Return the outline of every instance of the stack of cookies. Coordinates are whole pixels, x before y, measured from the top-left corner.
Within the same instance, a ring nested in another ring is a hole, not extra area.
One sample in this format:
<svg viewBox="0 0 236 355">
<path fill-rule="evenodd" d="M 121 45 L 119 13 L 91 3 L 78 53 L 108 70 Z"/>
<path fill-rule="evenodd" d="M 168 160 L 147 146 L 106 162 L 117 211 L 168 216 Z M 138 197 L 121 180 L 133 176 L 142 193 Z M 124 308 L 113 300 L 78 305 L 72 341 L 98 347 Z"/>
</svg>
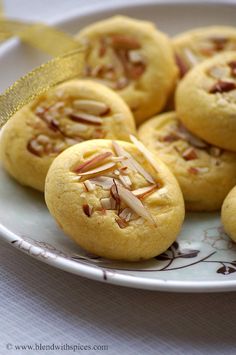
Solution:
<svg viewBox="0 0 236 355">
<path fill-rule="evenodd" d="M 107 258 L 134 261 L 151 258 L 165 251 L 178 236 L 184 219 L 185 209 L 192 211 L 211 211 L 220 209 L 228 193 L 236 184 L 236 28 L 214 27 L 191 31 L 171 40 L 151 23 L 119 16 L 93 24 L 81 31 L 75 38 L 85 47 L 85 67 L 81 78 L 61 84 L 19 111 L 11 119 L 4 128 L 0 143 L 0 152 L 3 165 L 10 175 L 22 184 L 45 192 L 45 199 L 50 212 L 66 234 L 88 251 Z M 236 209 L 236 191 L 233 190 L 223 205 L 223 221 L 227 232 L 236 240 L 236 225 L 232 216 Z"/>
</svg>

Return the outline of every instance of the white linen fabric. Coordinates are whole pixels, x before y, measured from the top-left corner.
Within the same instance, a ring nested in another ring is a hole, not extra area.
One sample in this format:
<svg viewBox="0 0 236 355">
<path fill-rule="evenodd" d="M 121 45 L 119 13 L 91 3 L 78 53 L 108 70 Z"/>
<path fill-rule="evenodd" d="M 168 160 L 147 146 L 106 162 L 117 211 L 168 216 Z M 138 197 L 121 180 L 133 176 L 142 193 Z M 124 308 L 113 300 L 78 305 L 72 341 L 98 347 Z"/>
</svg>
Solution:
<svg viewBox="0 0 236 355">
<path fill-rule="evenodd" d="M 61 271 L 33 259 L 8 245 L 0 240 L 0 355 L 21 354 L 101 354 L 111 355 L 115 354 L 192 355 L 208 354 L 221 355 L 232 355 L 236 353 L 236 305 L 234 293 L 210 294 L 174 294 L 132 289 L 110 285 L 89 280 Z M 110 0 L 33 0 L 6 0 L 6 12 L 8 16 L 22 19 L 50 21 L 67 13 L 72 13 L 73 8 L 81 10 L 106 3 L 110 4 Z M 127 3 L 127 0 L 113 0 L 112 3 Z M 137 0 L 131 2 L 143 2 Z M 32 350 L 27 346 L 33 346 Z"/>
</svg>

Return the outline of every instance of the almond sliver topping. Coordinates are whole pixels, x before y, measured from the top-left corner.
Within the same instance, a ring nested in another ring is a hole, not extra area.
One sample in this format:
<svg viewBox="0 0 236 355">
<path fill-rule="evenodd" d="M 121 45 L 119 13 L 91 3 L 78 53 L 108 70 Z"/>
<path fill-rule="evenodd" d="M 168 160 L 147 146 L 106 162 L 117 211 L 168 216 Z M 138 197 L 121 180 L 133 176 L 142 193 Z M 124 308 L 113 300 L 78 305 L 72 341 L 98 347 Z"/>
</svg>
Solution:
<svg viewBox="0 0 236 355">
<path fill-rule="evenodd" d="M 85 214 L 89 217 L 91 217 L 91 216 L 93 212 L 93 208 L 87 204 L 84 204 L 82 207 Z"/>
<path fill-rule="evenodd" d="M 150 186 L 149 186 L 141 188 L 134 190 L 131 191 L 136 197 L 141 198 L 146 197 L 144 196 L 148 195 L 156 190 L 158 186 L 156 185 L 152 185 Z"/>
<path fill-rule="evenodd" d="M 128 224 L 125 220 L 118 218 L 115 219 L 115 220 L 117 224 L 118 224 L 121 229 L 123 229 L 127 227 L 128 225 Z"/>
<path fill-rule="evenodd" d="M 104 103 L 99 101 L 91 100 L 77 100 L 73 101 L 73 106 L 77 109 L 83 111 L 85 111 L 90 114 L 95 115 L 99 115 L 97 116 L 103 115 L 109 111 L 109 107 Z"/>
<path fill-rule="evenodd" d="M 92 191 L 95 190 L 95 184 L 91 183 L 91 181 L 90 180 L 86 180 L 85 182 L 84 180 L 84 184 L 86 188 L 88 191 Z"/>
<path fill-rule="evenodd" d="M 189 131 L 181 124 L 180 124 L 178 128 L 179 130 L 179 134 L 183 136 L 182 137 L 181 139 L 185 140 L 192 145 L 197 148 L 203 148 L 201 149 L 207 148 L 208 144 L 201 139 L 194 135 Z"/>
<path fill-rule="evenodd" d="M 73 121 L 86 124 L 89 125 L 98 125 L 98 126 L 102 125 L 103 120 L 100 117 L 86 113 L 80 112 L 82 113 L 78 112 L 80 113 L 74 113 L 69 115 L 69 118 Z"/>
<path fill-rule="evenodd" d="M 194 54 L 189 48 L 185 48 L 184 51 L 185 56 L 191 66 L 194 66 L 199 63 L 199 60 L 198 59 Z"/>
<path fill-rule="evenodd" d="M 155 170 L 156 171 L 158 172 L 157 165 L 157 163 L 150 151 L 135 137 L 132 135 L 130 135 L 130 138 L 133 143 L 143 155 L 146 159 L 152 166 Z M 148 182 L 155 183 L 154 179 L 153 178 Z"/>
<path fill-rule="evenodd" d="M 103 208 L 107 210 L 114 210 L 116 207 L 116 202 L 113 198 L 109 198 L 110 197 L 106 198 L 102 198 L 100 201 Z"/>
<path fill-rule="evenodd" d="M 190 160 L 194 160 L 198 158 L 198 157 L 197 153 L 195 149 L 191 147 L 187 148 L 182 154 L 182 156 L 185 160 L 189 161 Z"/>
<path fill-rule="evenodd" d="M 130 187 L 132 184 L 132 183 L 129 177 L 124 175 L 119 175 L 119 179 L 126 188 L 130 189 Z"/>
<path fill-rule="evenodd" d="M 137 172 L 141 174 L 149 183 L 155 183 L 155 182 L 151 175 L 145 170 L 142 167 L 127 151 L 120 146 L 117 142 L 113 141 L 113 147 L 115 151 L 118 156 L 124 156 L 128 159 L 123 162 L 122 163 L 123 166 L 126 166 L 132 170 Z"/>
<path fill-rule="evenodd" d="M 92 175 L 100 174 L 101 172 L 104 173 L 104 172 L 109 170 L 115 167 L 116 165 L 116 164 L 112 162 L 108 162 L 108 163 L 98 166 L 98 167 L 88 171 L 84 172 L 76 172 L 77 174 L 81 176 Z"/>
<path fill-rule="evenodd" d="M 127 222 L 134 220 L 139 218 L 140 217 L 129 208 L 124 208 L 126 209 L 123 209 L 121 213 L 120 212 L 119 217 Z"/>
<path fill-rule="evenodd" d="M 105 190 L 110 190 L 110 189 L 114 183 L 114 179 L 110 177 L 98 176 L 99 177 L 95 177 L 89 180 L 92 182 L 92 183 L 103 188 Z"/>
<path fill-rule="evenodd" d="M 155 224 L 155 222 L 153 218 L 146 208 L 145 208 L 140 200 L 131 192 L 122 186 L 121 185 L 117 185 L 117 191 L 120 198 L 125 204 L 141 217 L 142 217 L 153 224 Z"/>
<path fill-rule="evenodd" d="M 100 154 L 99 154 L 95 156 L 89 160 L 83 163 L 74 169 L 74 172 L 84 172 L 90 169 L 95 167 L 101 163 L 105 161 L 105 160 L 113 155 L 111 152 L 105 152 Z"/>
</svg>

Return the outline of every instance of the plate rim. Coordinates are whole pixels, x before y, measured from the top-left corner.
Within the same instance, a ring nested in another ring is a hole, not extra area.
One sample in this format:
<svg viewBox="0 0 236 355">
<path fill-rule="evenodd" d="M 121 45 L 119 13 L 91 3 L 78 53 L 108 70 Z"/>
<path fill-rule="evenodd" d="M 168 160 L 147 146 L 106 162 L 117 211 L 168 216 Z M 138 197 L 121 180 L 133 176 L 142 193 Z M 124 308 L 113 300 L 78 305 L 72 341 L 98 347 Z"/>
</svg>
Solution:
<svg viewBox="0 0 236 355">
<path fill-rule="evenodd" d="M 117 270 L 114 274 L 104 267 L 84 264 L 81 262 L 71 260 L 59 255 L 53 258 L 52 257 L 44 258 L 40 256 L 30 254 L 28 250 L 20 248 L 13 242 L 17 240 L 23 240 L 20 236 L 10 230 L 0 223 L 0 238 L 12 246 L 25 253 L 33 258 L 67 272 L 94 280 L 115 285 L 157 291 L 180 292 L 192 292 L 196 293 L 209 292 L 227 292 L 236 290 L 236 280 L 210 281 L 180 281 L 144 278 L 145 277 L 124 274 Z M 141 8 L 152 6 L 185 6 L 183 5 L 204 7 L 205 6 L 225 6 L 230 5 L 236 7 L 235 0 L 221 0 L 217 2 L 200 0 L 192 0 L 191 3 L 187 0 L 170 0 L 166 1 L 162 0 L 148 0 L 142 3 L 138 1 L 127 4 L 99 4 L 91 8 L 79 9 L 72 12 L 68 12 L 62 16 L 58 16 L 46 22 L 49 24 L 54 25 L 59 27 L 64 25 L 69 22 L 78 19 L 88 17 L 95 14 L 105 14 L 116 10 L 127 9 L 131 9 L 135 6 Z M 1 46 L 1 52 L 17 44 L 16 39 L 10 39 Z"/>
</svg>

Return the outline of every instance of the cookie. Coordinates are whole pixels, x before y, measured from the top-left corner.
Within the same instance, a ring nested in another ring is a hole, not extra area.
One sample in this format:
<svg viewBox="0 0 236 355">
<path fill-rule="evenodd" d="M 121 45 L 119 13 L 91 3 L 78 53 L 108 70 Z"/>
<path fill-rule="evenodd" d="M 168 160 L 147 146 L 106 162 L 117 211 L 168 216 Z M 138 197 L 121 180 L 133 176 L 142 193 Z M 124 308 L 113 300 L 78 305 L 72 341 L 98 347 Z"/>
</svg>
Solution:
<svg viewBox="0 0 236 355">
<path fill-rule="evenodd" d="M 174 49 L 176 56 L 176 60 L 180 70 L 181 78 L 190 69 L 201 62 L 223 52 L 236 50 L 236 28 L 232 27 L 222 26 L 212 26 L 210 27 L 198 28 L 193 30 L 187 31 L 178 35 L 174 37 L 172 41 Z"/>
<path fill-rule="evenodd" d="M 175 177 L 163 163 L 152 156 L 140 142 L 133 138 L 135 144 L 121 141 L 101 140 L 91 140 L 71 147 L 56 158 L 50 168 L 46 179 L 45 190 L 45 199 L 50 212 L 64 232 L 87 251 L 106 258 L 133 261 L 151 258 L 165 251 L 175 240 L 180 230 L 184 217 L 184 206 L 182 194 Z"/>
<path fill-rule="evenodd" d="M 236 51 L 225 53 L 210 59 L 200 64 L 194 68 L 182 79 L 177 88 L 176 93 L 176 109 L 179 118 L 189 130 L 208 142 L 212 144 L 228 150 L 236 151 L 236 59 Z"/>
<path fill-rule="evenodd" d="M 211 211 L 220 209 L 225 197 L 230 190 L 236 183 L 236 154 L 213 146 L 198 138 L 189 132 L 179 121 L 175 112 L 170 112 L 155 117 L 142 125 L 139 129 L 138 133 L 140 139 L 145 145 L 149 149 L 169 167 L 176 177 L 179 183 L 183 193 L 187 210 L 198 211 Z"/>
<path fill-rule="evenodd" d="M 178 70 L 175 62 L 172 48 L 169 40 L 166 35 L 157 30 L 153 24 L 145 21 L 136 20 L 126 17 L 120 16 L 116 16 L 109 19 L 98 22 L 87 27 L 76 36 L 77 40 L 86 47 L 86 65 L 84 71 L 84 75 L 100 81 L 110 87 L 122 96 L 131 109 L 138 124 L 154 114 L 161 111 L 165 104 L 170 93 L 175 85 Z"/>
<path fill-rule="evenodd" d="M 235 243 L 236 241 L 236 217 L 235 219 L 236 213 L 236 185 L 229 193 L 226 198 L 223 204 L 222 208 L 221 217 L 224 228 L 227 234 L 232 238 Z"/>
<path fill-rule="evenodd" d="M 57 155 L 70 146 L 89 139 L 99 138 L 129 140 L 130 133 L 135 133 L 135 124 L 132 114 L 124 101 L 115 93 L 110 89 L 98 83 L 86 80 L 73 80 L 65 83 L 55 88 L 16 113 L 5 126 L 0 141 L 0 156 L 6 170 L 19 182 L 24 185 L 32 187 L 43 192 L 46 175 L 49 167 Z"/>
</svg>

